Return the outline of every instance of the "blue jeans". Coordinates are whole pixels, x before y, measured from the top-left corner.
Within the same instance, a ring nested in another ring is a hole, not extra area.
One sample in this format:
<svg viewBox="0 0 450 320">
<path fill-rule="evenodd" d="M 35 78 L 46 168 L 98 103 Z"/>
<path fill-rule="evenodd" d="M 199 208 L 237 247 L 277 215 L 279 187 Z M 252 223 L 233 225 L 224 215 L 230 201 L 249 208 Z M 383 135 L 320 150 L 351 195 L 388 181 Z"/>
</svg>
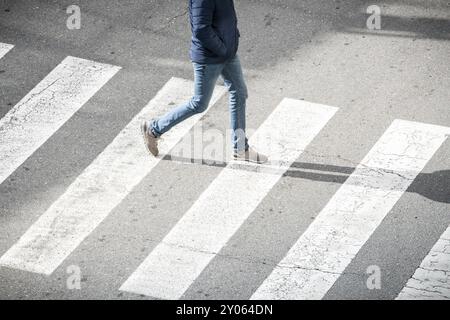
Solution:
<svg viewBox="0 0 450 320">
<path fill-rule="evenodd" d="M 229 92 L 229 102 L 231 129 L 232 133 L 231 139 L 234 151 L 240 152 L 248 149 L 248 140 L 245 133 L 246 123 L 246 115 L 245 111 L 246 107 L 246 100 L 248 96 L 247 88 L 244 79 L 239 57 L 236 55 L 234 58 L 226 62 L 218 64 L 203 64 L 193 63 L 195 82 L 194 96 L 187 102 L 175 108 L 159 118 L 153 120 L 149 127 L 152 133 L 157 137 L 162 135 L 176 125 L 195 114 L 204 112 L 207 108 L 210 102 L 217 79 L 221 75 Z"/>
</svg>

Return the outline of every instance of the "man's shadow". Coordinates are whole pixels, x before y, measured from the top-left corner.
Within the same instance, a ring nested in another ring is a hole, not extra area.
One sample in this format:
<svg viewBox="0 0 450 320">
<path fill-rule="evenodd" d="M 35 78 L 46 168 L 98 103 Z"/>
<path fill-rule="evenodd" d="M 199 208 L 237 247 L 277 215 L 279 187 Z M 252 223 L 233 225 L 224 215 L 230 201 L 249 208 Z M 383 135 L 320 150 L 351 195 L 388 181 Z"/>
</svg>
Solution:
<svg viewBox="0 0 450 320">
<path fill-rule="evenodd" d="M 450 203 L 450 170 L 441 170 L 430 173 L 419 173 L 407 190 L 407 192 L 417 193 L 431 200 L 446 203 Z M 354 171 L 355 167 L 347 167 L 299 162 L 295 162 L 287 172 L 285 175 L 288 176 L 318 181 L 330 182 L 343 184 Z M 316 170 L 316 172 L 303 171 L 302 169 Z"/>
<path fill-rule="evenodd" d="M 441 170 L 429 174 L 423 173 L 419 174 L 408 190 L 410 192 L 414 192 L 426 197 L 431 200 L 446 203 L 450 203 L 450 170 Z"/>
<path fill-rule="evenodd" d="M 342 184 L 346 182 L 349 176 L 355 171 L 355 167 L 340 166 L 319 164 L 303 162 L 294 162 L 288 170 L 282 175 L 285 176 L 310 180 Z M 409 187 L 406 192 L 417 193 L 431 200 L 444 203 L 450 203 L 450 170 L 441 170 L 430 173 L 419 173 Z M 226 167 L 228 163 L 209 161 L 200 159 L 186 158 L 176 156 L 166 155 L 163 159 L 169 161 L 174 161 L 184 163 L 194 163 L 214 167 Z M 239 169 L 246 170 L 246 165 L 239 165 Z M 249 171 L 254 169 L 254 165 L 248 165 Z"/>
</svg>

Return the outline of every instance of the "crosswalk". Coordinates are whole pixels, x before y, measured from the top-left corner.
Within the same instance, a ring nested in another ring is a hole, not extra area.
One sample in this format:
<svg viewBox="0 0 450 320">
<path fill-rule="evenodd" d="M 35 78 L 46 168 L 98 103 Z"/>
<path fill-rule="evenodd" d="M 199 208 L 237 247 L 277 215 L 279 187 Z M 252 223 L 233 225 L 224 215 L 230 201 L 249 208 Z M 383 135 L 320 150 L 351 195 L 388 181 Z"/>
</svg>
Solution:
<svg viewBox="0 0 450 320">
<path fill-rule="evenodd" d="M 450 227 L 448 227 L 423 261 L 412 277 L 400 293 L 397 298 L 399 300 L 424 299 L 432 299 L 437 300 L 441 299 L 450 300 Z"/>
<path fill-rule="evenodd" d="M 254 299 L 320 299 L 324 296 L 367 240 L 425 165 L 445 140 L 448 128 L 428 125 L 400 120 L 396 120 L 379 140 L 310 226 L 253 296 Z"/>
<path fill-rule="evenodd" d="M 237 170 L 228 165 L 200 197 L 160 244 L 122 286 L 121 290 L 167 299 L 178 299 L 187 289 L 216 254 L 227 242 L 281 177 L 283 172 L 271 173 Z M 332 117 L 337 110 L 336 108 L 307 103 L 300 101 L 285 99 L 269 117 L 252 137 L 249 142 L 263 152 L 271 155 L 274 161 L 287 170 L 311 141 Z M 278 131 L 277 136 L 272 134 L 273 130 Z"/>
<path fill-rule="evenodd" d="M 205 269 L 267 196 L 289 168 L 340 110 L 336 107 L 285 98 L 250 138 L 251 145 L 269 156 L 270 162 L 266 165 L 242 165 L 230 162 L 203 192 L 163 239 L 116 290 L 163 299 L 179 299 L 200 276 Z M 322 299 L 405 192 L 450 135 L 450 128 L 435 125 L 396 119 L 390 125 L 350 176 L 329 201 L 314 220 L 254 293 L 250 299 Z M 50 276 L 71 254 L 147 176 L 151 175 L 164 156 L 171 153 L 174 148 L 204 116 L 196 115 L 183 122 L 165 135 L 160 144 L 161 155 L 157 158 L 150 157 L 143 145 L 138 126 L 142 120 L 157 117 L 190 97 L 193 90 L 193 82 L 178 78 L 171 78 L 156 95 L 124 128 L 116 137 L 6 252 L 1 253 L 0 266 Z M 68 56 L 0 120 L 0 185 L 120 71 L 121 67 Z M 433 298 L 450 299 L 450 235 L 447 229 L 400 293 L 397 299 Z M 226 92 L 224 87 L 217 86 L 207 113 Z M 0 43 L 0 59 L 14 46 Z"/>
<path fill-rule="evenodd" d="M 8 44 L 4 43 L 0 43 L 0 59 L 14 47 L 13 45 Z"/>
<path fill-rule="evenodd" d="M 112 65 L 98 63 L 91 61 L 73 57 L 67 57 L 0 120 L 0 184 L 14 171 L 87 102 L 104 84 L 118 72 L 120 68 Z"/>
<path fill-rule="evenodd" d="M 142 144 L 140 133 L 136 130 L 143 119 L 151 118 L 168 110 L 172 105 L 181 103 L 189 98 L 193 89 L 193 83 L 180 79 L 172 78 L 163 88 L 119 134 L 113 142 L 94 160 L 58 200 L 29 229 L 11 249 L 0 258 L 0 264 L 6 266 L 37 273 L 51 274 L 59 265 L 101 222 L 122 199 L 157 165 L 161 158 L 150 158 Z M 165 136 L 160 148 L 161 154 L 167 154 L 193 126 L 198 121 L 200 116 L 196 115 L 181 124 Z M 218 88 L 212 100 L 213 104 L 224 92 L 224 88 Z"/>
</svg>

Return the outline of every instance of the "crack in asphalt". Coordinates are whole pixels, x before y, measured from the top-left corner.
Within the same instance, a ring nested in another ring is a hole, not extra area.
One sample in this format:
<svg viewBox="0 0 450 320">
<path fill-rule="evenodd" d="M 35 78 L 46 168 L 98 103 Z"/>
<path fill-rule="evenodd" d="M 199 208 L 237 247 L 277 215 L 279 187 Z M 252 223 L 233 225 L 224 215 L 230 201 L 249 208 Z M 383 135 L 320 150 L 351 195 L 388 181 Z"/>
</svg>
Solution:
<svg viewBox="0 0 450 320">
<path fill-rule="evenodd" d="M 0 131 L 4 130 L 7 126 L 13 124 L 18 118 L 14 115 L 18 112 L 22 110 L 20 107 L 36 97 L 40 95 L 47 90 L 57 82 L 62 79 L 60 77 L 49 84 L 41 90 L 38 92 L 30 94 L 30 96 L 24 101 L 19 104 L 10 111 L 9 118 L 8 122 L 3 126 L 0 129 Z M 27 113 L 22 116 L 26 120 L 30 114 L 34 111 L 36 110 L 33 109 L 29 109 Z"/>
<path fill-rule="evenodd" d="M 163 244 L 172 247 L 191 251 L 193 252 L 216 256 L 228 259 L 234 260 L 245 263 L 256 264 L 267 266 L 269 266 L 273 268 L 277 267 L 285 269 L 301 270 L 312 271 L 316 271 L 330 274 L 339 275 L 355 275 L 359 276 L 360 274 L 353 272 L 342 272 L 342 273 L 325 270 L 318 268 L 309 268 L 296 265 L 289 266 L 281 265 L 277 262 L 273 260 L 252 260 L 241 256 L 231 255 L 215 252 L 211 251 L 203 250 L 185 245 L 169 243 L 162 241 Z"/>
<path fill-rule="evenodd" d="M 182 12 L 173 16 L 168 18 L 166 23 L 162 27 L 153 30 L 154 33 L 158 33 L 170 27 L 170 26 L 173 22 L 179 18 L 187 15 L 188 13 L 188 8 L 186 7 Z"/>
<path fill-rule="evenodd" d="M 442 292 L 437 290 L 433 290 L 425 288 L 419 288 L 411 286 L 407 284 L 406 286 L 405 284 L 405 288 L 428 293 L 436 294 L 436 293 L 440 295 L 441 296 L 445 297 L 449 297 L 449 296 Z M 447 290 L 449 289 L 444 287 L 438 286 L 431 286 L 434 288 L 442 288 Z"/>
</svg>

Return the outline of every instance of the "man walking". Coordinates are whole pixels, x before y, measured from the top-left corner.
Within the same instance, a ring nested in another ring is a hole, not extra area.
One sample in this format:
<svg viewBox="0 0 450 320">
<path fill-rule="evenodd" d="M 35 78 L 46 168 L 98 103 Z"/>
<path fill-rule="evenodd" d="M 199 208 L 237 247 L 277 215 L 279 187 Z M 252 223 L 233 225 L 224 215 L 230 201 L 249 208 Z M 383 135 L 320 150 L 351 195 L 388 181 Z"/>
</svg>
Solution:
<svg viewBox="0 0 450 320">
<path fill-rule="evenodd" d="M 233 154 L 234 159 L 258 163 L 263 163 L 267 161 L 267 157 L 258 153 L 249 147 L 245 132 L 246 126 L 246 110 L 247 89 L 244 79 L 239 58 L 237 54 L 240 34 L 237 25 L 237 19 L 233 0 L 189 0 L 189 13 L 192 35 L 190 54 L 194 69 L 195 87 L 193 97 L 187 102 L 177 107 L 161 117 L 150 121 L 145 121 L 141 124 L 141 128 L 145 143 L 151 154 L 158 156 L 158 141 L 159 137 L 176 125 L 195 114 L 204 112 L 207 108 L 211 99 L 216 82 L 221 75 L 229 92 L 229 105 L 232 136 Z"/>
</svg>

